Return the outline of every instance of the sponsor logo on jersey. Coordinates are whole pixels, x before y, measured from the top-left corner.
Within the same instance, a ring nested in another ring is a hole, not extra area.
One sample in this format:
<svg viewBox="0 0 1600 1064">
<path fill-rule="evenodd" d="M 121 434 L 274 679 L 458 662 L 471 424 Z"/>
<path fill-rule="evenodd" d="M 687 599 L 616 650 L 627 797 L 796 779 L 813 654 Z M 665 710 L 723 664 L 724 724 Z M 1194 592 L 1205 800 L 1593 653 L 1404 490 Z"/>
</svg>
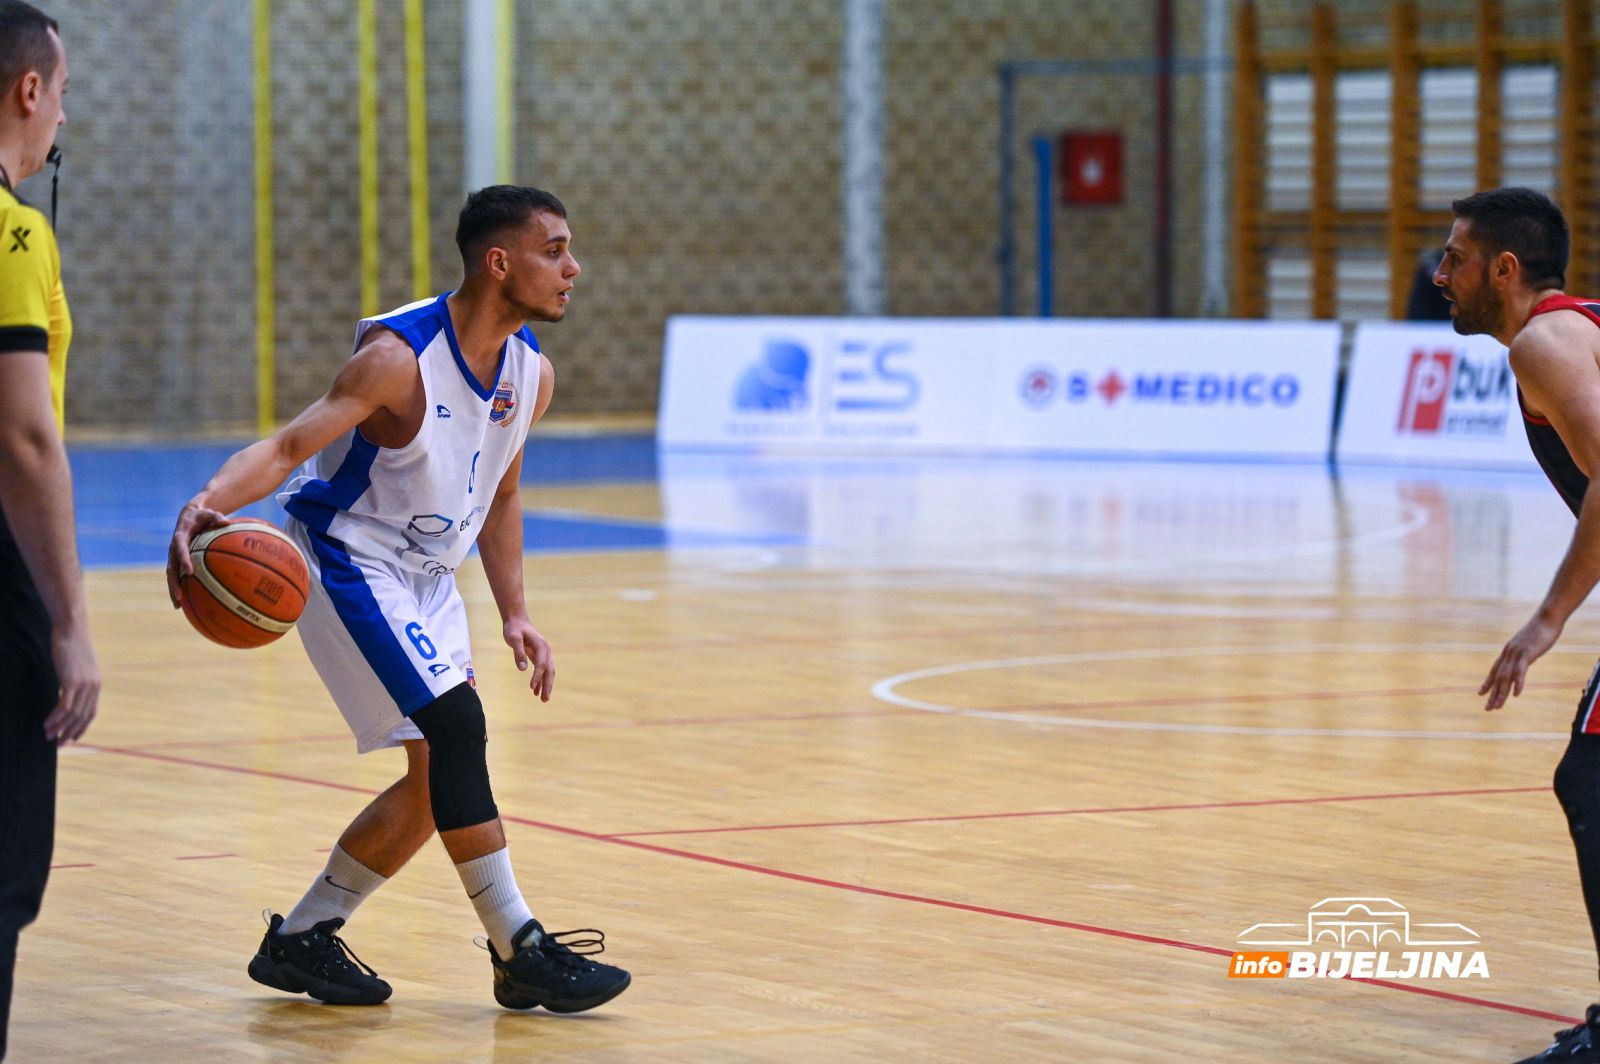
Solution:
<svg viewBox="0 0 1600 1064">
<path fill-rule="evenodd" d="M 429 666 L 429 670 L 432 675 L 437 677 L 448 671 L 450 666 L 444 663 L 436 663 Z"/>
<path fill-rule="evenodd" d="M 1504 436 L 1513 402 L 1511 369 L 1504 353 L 1492 358 L 1474 357 L 1461 350 L 1447 348 L 1430 350 L 1420 348 L 1413 350 L 1402 391 L 1397 431 L 1403 434 L 1462 437 Z"/>
<path fill-rule="evenodd" d="M 464 667 L 464 672 L 467 682 L 471 688 L 476 689 L 475 671 L 470 663 Z"/>
<path fill-rule="evenodd" d="M 448 407 L 443 404 L 436 404 L 436 417 L 442 419 L 449 419 L 452 415 Z"/>
<path fill-rule="evenodd" d="M 427 560 L 436 549 L 423 546 L 423 540 L 436 540 L 455 528 L 455 519 L 446 515 L 436 514 L 418 514 L 412 516 L 405 531 L 406 546 L 396 551 L 401 560 L 407 555 L 416 554 Z M 423 571 L 430 576 L 447 575 L 455 570 L 430 560 L 423 567 Z"/>
<path fill-rule="evenodd" d="M 431 537 L 437 537 L 443 535 L 455 523 L 454 519 L 448 516 L 439 514 L 420 514 L 412 516 L 408 524 L 408 529 L 424 536 Z"/>
<path fill-rule="evenodd" d="M 510 381 L 502 381 L 495 391 L 492 400 L 489 415 L 490 424 L 502 427 L 508 426 L 516 419 L 517 401 L 514 389 Z"/>
<path fill-rule="evenodd" d="M 20 226 L 12 228 L 10 234 L 14 240 L 8 251 L 15 252 L 20 250 L 24 252 L 30 251 L 27 240 L 31 233 L 31 229 Z"/>
</svg>

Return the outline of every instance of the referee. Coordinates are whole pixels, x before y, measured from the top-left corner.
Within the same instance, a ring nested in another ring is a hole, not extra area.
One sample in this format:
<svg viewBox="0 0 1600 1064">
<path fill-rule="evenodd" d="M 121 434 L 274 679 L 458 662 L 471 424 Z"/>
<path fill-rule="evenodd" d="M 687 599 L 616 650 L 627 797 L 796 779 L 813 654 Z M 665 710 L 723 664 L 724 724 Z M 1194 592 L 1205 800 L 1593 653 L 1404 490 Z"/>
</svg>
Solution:
<svg viewBox="0 0 1600 1064">
<path fill-rule="evenodd" d="M 18 934 L 39 913 L 53 845 L 57 745 L 81 738 L 95 715 L 101 679 L 89 632 L 84 588 L 76 550 L 70 471 L 62 440 L 65 363 L 71 328 L 54 235 L 44 215 L 16 199 L 14 185 L 43 169 L 61 124 L 68 69 L 56 22 L 21 0 L 0 0 L 0 1059 L 4 1053 Z"/>
</svg>

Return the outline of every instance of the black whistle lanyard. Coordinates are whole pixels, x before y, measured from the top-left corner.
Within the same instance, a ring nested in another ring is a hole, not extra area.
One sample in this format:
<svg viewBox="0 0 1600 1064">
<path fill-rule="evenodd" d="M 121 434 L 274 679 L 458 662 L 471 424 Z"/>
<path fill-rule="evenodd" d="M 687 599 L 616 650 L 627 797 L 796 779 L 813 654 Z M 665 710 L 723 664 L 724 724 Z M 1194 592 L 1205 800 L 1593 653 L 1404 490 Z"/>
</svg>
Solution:
<svg viewBox="0 0 1600 1064">
<path fill-rule="evenodd" d="M 47 155 L 46 162 L 53 165 L 51 184 L 51 210 L 50 219 L 52 232 L 56 230 L 58 198 L 59 174 L 62 157 L 61 149 L 53 145 Z M 10 178 L 4 167 L 0 164 L 0 185 L 15 195 L 14 189 Z"/>
<path fill-rule="evenodd" d="M 59 176 L 62 157 L 62 153 L 59 147 L 52 145 L 46 161 L 53 165 L 51 184 L 51 226 L 53 233 L 57 228 L 57 215 Z"/>
</svg>

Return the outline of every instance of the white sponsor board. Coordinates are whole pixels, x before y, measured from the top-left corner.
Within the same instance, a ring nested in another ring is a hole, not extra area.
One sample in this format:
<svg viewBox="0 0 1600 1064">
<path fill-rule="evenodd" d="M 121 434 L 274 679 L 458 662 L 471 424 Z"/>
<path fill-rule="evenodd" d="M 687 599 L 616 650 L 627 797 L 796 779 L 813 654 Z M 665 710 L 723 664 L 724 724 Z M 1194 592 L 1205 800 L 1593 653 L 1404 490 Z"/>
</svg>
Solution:
<svg viewBox="0 0 1600 1064">
<path fill-rule="evenodd" d="M 969 319 L 854 319 L 675 317 L 668 322 L 658 434 L 663 446 L 755 449 L 1010 452 L 1315 459 L 1328 454 L 1338 350 L 1338 327 L 1330 323 Z"/>
<path fill-rule="evenodd" d="M 1493 468 L 1537 469 L 1527 440 L 1505 347 L 1491 336 L 1458 336 L 1448 324 L 1363 323 L 1357 327 L 1337 446 L 1339 462 L 1377 462 Z"/>
</svg>

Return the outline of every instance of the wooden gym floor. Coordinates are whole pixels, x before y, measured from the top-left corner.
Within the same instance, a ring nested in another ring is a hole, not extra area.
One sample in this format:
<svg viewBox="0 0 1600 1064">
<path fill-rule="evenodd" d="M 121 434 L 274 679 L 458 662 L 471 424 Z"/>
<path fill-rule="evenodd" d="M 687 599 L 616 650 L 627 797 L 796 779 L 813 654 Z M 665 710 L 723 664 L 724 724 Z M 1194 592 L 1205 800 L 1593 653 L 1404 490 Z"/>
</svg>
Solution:
<svg viewBox="0 0 1600 1064">
<path fill-rule="evenodd" d="M 265 907 L 290 907 L 349 818 L 401 770 L 398 751 L 359 757 L 293 637 L 251 653 L 209 646 L 165 603 L 158 558 L 173 509 L 198 481 L 144 488 L 139 507 L 118 500 L 117 478 L 79 483 L 106 696 L 88 742 L 63 756 L 57 850 L 43 917 L 24 933 L 11 1031 L 15 1061 L 881 1061 L 1498 1061 L 1533 1053 L 1593 999 L 1595 960 L 1566 829 L 1548 783 L 1600 639 L 1600 623 L 1582 613 L 1512 707 L 1487 716 L 1474 692 L 1500 644 L 1525 618 L 1559 560 L 1572 520 L 1538 477 L 1295 466 L 652 456 L 541 479 L 530 451 L 529 607 L 556 650 L 556 700 L 541 706 L 519 682 L 476 565 L 462 571 L 490 723 L 491 768 L 521 884 L 547 927 L 600 927 L 635 984 L 613 1004 L 576 1018 L 498 1009 L 471 908 L 437 840 L 356 915 L 346 939 L 396 987 L 388 1006 L 342 1010 L 265 990 L 244 976 Z M 1300 922 L 1324 898 L 1392 898 L 1418 922 L 1460 922 L 1478 937 L 1491 977 L 1435 980 L 1227 979 L 1230 955 L 1252 924 Z"/>
</svg>

